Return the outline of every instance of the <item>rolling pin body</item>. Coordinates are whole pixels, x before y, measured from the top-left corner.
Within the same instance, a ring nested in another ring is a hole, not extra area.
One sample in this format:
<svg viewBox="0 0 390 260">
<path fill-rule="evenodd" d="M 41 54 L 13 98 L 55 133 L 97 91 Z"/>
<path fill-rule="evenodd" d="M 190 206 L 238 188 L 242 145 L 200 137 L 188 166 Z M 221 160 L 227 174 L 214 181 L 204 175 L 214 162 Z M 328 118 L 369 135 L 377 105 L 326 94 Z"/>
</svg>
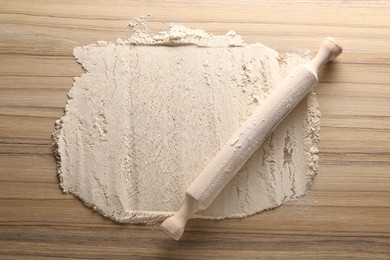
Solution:
<svg viewBox="0 0 390 260">
<path fill-rule="evenodd" d="M 317 82 L 316 77 L 304 64 L 296 67 L 270 95 L 265 100 L 244 123 L 234 134 L 207 166 L 203 171 L 192 183 L 187 190 L 186 193 L 194 198 L 198 203 L 198 210 L 206 209 L 220 192 L 251 156 L 260 146 L 274 129 L 288 114 L 308 93 Z"/>
<path fill-rule="evenodd" d="M 268 136 L 289 113 L 309 92 L 315 85 L 318 81 L 317 74 L 319 67 L 342 52 L 342 48 L 331 38 L 326 38 L 323 42 L 319 52 L 316 56 L 309 64 L 296 66 L 293 70 L 276 88 L 233 135 L 212 160 L 202 172 L 193 182 L 186 191 L 182 208 L 173 216 L 164 221 L 161 226 L 163 230 L 176 240 L 180 239 L 187 221 L 196 211 L 206 209 L 251 156 L 260 146 Z"/>
</svg>

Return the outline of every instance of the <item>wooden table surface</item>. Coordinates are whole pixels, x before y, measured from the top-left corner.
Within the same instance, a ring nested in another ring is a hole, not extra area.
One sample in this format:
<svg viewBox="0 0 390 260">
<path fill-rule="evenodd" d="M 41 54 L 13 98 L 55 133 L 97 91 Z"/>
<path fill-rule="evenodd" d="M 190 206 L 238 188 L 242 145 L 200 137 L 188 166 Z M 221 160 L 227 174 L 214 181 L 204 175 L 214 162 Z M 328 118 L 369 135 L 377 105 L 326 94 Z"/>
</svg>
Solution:
<svg viewBox="0 0 390 260">
<path fill-rule="evenodd" d="M 183 1 L 86 1 L 29 1 L 0 1 L 0 258 L 124 258 L 209 259 L 310 258 L 351 258 L 390 259 L 390 1 L 294 1 L 290 3 L 283 1 Z M 126 28 L 129 18 L 150 13 L 150 27 L 155 31 L 168 28 L 170 23 L 179 23 L 218 34 L 234 29 L 249 42 L 261 42 L 280 51 L 309 49 L 315 52 L 324 36 L 334 36 L 344 45 L 344 52 L 334 64 L 326 66 L 326 75 L 321 76 L 317 91 L 322 113 L 320 151 L 320 171 L 316 177 L 309 195 L 293 203 L 288 203 L 277 209 L 243 219 L 217 221 L 191 220 L 182 241 L 175 242 L 160 231 L 158 225 L 149 226 L 116 224 L 87 208 L 77 198 L 62 193 L 58 184 L 55 161 L 51 148 L 51 137 L 55 120 L 62 116 L 73 78 L 83 72 L 72 56 L 72 48 L 104 40 L 116 41 L 117 37 L 125 38 L 128 33 Z"/>
</svg>

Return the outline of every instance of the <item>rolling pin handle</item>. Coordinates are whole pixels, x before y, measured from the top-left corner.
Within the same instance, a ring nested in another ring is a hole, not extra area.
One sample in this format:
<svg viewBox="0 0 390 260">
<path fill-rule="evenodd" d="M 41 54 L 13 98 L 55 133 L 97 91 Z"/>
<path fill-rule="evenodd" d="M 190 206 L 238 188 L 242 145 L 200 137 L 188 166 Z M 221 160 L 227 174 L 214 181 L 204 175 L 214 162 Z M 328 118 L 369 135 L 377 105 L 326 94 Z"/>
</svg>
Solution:
<svg viewBox="0 0 390 260">
<path fill-rule="evenodd" d="M 180 239 L 184 231 L 186 224 L 188 220 L 193 214 L 199 210 L 198 207 L 198 201 L 193 198 L 192 196 L 187 193 L 186 192 L 185 197 L 182 206 L 175 214 L 164 221 L 161 225 L 161 229 L 171 237 L 176 240 Z"/>
<path fill-rule="evenodd" d="M 319 50 L 317 54 L 312 61 L 311 61 L 306 65 L 309 70 L 314 74 L 317 75 L 320 67 L 329 61 L 333 60 L 334 59 L 342 53 L 343 49 L 341 46 L 334 38 L 330 37 L 326 37 L 322 42 Z"/>
</svg>

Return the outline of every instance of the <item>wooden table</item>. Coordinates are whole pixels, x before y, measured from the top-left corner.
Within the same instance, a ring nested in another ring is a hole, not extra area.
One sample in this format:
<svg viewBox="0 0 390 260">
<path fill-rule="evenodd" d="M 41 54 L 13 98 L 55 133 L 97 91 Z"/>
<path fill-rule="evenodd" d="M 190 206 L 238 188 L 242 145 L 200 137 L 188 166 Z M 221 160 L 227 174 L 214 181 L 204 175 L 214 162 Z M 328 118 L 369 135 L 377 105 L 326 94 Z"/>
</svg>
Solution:
<svg viewBox="0 0 390 260">
<path fill-rule="evenodd" d="M 390 259 L 390 12 L 389 1 L 322 1 L 296 0 L 293 4 L 282 1 L 242 1 L 234 3 L 230 1 L 159 1 L 69 1 L 5 1 L 0 0 L 0 258 L 121 258 L 135 259 L 140 258 L 230 259 L 263 258 L 363 258 Z M 115 41 L 117 37 L 125 38 L 127 21 L 132 17 L 150 13 L 150 27 L 156 31 L 167 28 L 170 23 L 179 23 L 218 34 L 234 29 L 249 42 L 259 41 L 280 51 L 309 49 L 315 52 L 324 36 L 333 36 L 343 43 L 345 51 L 336 63 L 326 67 L 327 74 L 321 77 L 317 90 L 322 113 L 320 152 L 320 171 L 316 177 L 309 195 L 296 202 L 286 204 L 279 208 L 244 219 L 219 221 L 191 220 L 182 241 L 176 242 L 165 236 L 156 225 L 149 226 L 116 224 L 87 208 L 75 196 L 63 194 L 59 187 L 51 145 L 54 121 L 63 115 L 63 109 L 74 77 L 84 72 L 72 57 L 72 48 L 102 40 Z"/>
</svg>

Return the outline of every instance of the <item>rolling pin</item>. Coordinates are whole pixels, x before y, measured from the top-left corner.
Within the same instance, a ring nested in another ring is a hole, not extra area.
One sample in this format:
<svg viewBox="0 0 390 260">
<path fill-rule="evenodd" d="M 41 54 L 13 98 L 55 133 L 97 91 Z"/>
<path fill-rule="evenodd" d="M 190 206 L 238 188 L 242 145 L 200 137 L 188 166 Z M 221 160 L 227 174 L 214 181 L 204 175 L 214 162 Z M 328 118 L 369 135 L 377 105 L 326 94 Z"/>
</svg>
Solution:
<svg viewBox="0 0 390 260">
<path fill-rule="evenodd" d="M 182 207 L 172 216 L 166 219 L 161 225 L 162 230 L 174 239 L 178 241 L 181 237 L 188 219 L 196 212 L 207 208 L 227 184 L 269 135 L 289 113 L 309 92 L 314 87 L 318 81 L 317 75 L 319 68 L 327 62 L 335 58 L 342 53 L 342 48 L 332 37 L 327 37 L 323 41 L 317 54 L 308 64 L 296 66 L 292 71 L 263 102 L 233 135 L 201 173 L 191 184 L 186 191 Z"/>
</svg>

